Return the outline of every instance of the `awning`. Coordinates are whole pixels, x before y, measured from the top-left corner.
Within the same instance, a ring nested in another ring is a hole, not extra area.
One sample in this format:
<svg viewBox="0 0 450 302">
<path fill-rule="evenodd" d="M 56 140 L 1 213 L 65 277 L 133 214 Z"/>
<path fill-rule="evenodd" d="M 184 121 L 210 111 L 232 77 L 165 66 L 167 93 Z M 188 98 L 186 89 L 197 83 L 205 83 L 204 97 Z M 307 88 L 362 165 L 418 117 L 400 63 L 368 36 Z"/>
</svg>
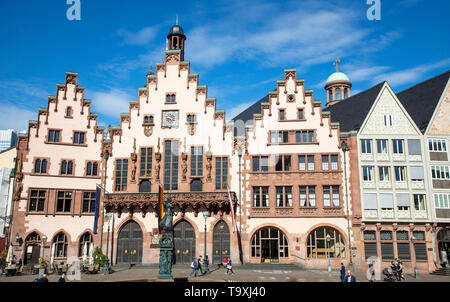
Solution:
<svg viewBox="0 0 450 302">
<path fill-rule="evenodd" d="M 377 198 L 376 193 L 364 193 L 363 196 L 363 205 L 365 210 L 376 210 L 378 207 L 377 202 Z"/>
<path fill-rule="evenodd" d="M 393 198 L 393 194 L 389 193 L 380 193 L 380 208 L 393 209 L 394 207 Z"/>
<path fill-rule="evenodd" d="M 410 195 L 406 193 L 398 193 L 396 194 L 397 202 L 397 206 L 402 207 L 410 207 L 411 203 L 410 202 Z"/>
</svg>

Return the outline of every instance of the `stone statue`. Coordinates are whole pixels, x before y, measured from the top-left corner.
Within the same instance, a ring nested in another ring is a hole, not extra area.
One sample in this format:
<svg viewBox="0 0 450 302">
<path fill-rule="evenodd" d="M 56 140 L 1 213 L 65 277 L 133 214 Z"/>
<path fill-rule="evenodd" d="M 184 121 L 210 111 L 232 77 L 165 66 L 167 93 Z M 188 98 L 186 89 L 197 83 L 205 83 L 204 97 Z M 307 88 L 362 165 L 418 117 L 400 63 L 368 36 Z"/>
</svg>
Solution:
<svg viewBox="0 0 450 302">
<path fill-rule="evenodd" d="M 164 204 L 164 215 L 163 219 L 159 223 L 159 227 L 161 231 L 162 235 L 159 242 L 160 250 L 159 270 L 158 279 L 173 279 L 171 274 L 172 270 L 173 258 L 174 243 L 173 228 L 173 218 L 174 214 L 172 202 L 170 196 Z"/>
</svg>

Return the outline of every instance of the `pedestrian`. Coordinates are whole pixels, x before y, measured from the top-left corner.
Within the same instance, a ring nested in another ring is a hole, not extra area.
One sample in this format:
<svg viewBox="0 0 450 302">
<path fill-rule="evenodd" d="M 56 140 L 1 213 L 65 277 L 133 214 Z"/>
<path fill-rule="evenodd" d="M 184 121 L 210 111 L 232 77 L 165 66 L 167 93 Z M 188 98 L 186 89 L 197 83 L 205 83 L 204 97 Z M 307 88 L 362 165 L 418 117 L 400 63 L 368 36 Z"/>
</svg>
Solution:
<svg viewBox="0 0 450 302">
<path fill-rule="evenodd" d="M 58 280 L 59 284 L 60 283 L 66 282 L 65 275 L 66 274 L 62 274 L 60 278 Z"/>
<path fill-rule="evenodd" d="M 400 260 L 398 263 L 397 274 L 398 272 L 398 281 L 401 281 L 402 278 L 405 282 L 406 280 L 403 273 L 404 269 L 404 266 L 402 262 Z"/>
<path fill-rule="evenodd" d="M 222 263 L 224 268 L 228 267 L 227 266 L 228 258 L 226 257 L 224 258 Z"/>
<path fill-rule="evenodd" d="M 0 256 L 0 276 L 2 276 L 4 271 L 5 261 L 5 259 L 4 258 Z"/>
<path fill-rule="evenodd" d="M 344 280 L 346 273 L 346 269 L 342 261 L 341 263 L 340 274 L 341 282 L 344 282 Z"/>
<path fill-rule="evenodd" d="M 230 270 L 233 276 L 234 274 L 234 273 L 232 269 L 232 261 L 229 257 L 227 263 L 226 269 L 227 267 L 227 271 L 228 272 L 224 273 L 228 275 Z"/>
<path fill-rule="evenodd" d="M 195 272 L 195 277 L 198 277 L 198 262 L 196 258 L 194 257 L 192 262 L 191 265 L 192 270 L 189 276 L 190 278 Z"/>
<path fill-rule="evenodd" d="M 41 278 L 40 277 L 38 282 L 48 282 L 48 279 L 46 274 L 43 274 Z"/>
<path fill-rule="evenodd" d="M 350 270 L 349 269 L 347 275 L 346 275 L 344 280 L 346 280 L 343 282 L 356 282 L 356 278 L 352 275 Z"/>
<path fill-rule="evenodd" d="M 204 274 L 203 269 L 203 263 L 204 265 L 203 261 L 202 256 L 201 254 L 198 259 L 198 266 L 199 272 L 202 276 Z"/>
<path fill-rule="evenodd" d="M 372 261 L 369 265 L 369 269 L 370 277 L 369 282 L 374 282 L 375 278 L 375 271 L 374 267 L 375 261 Z"/>
</svg>

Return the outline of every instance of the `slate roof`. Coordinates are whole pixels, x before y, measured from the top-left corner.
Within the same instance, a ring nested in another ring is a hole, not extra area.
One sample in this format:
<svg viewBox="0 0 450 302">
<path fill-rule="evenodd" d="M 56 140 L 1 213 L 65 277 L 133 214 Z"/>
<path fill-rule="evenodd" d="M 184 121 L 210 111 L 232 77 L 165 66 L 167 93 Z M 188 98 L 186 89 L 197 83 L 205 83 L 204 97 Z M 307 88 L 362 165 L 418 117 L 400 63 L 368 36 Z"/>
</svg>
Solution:
<svg viewBox="0 0 450 302">
<path fill-rule="evenodd" d="M 449 80 L 450 74 L 450 69 L 449 71 L 422 82 L 399 93 L 396 94 L 398 98 L 421 131 L 424 133 L 429 123 L 441 97 Z"/>
<path fill-rule="evenodd" d="M 261 112 L 261 103 L 269 102 L 269 95 L 267 95 L 261 99 L 236 116 L 236 117 L 231 120 L 236 121 L 241 120 L 245 123 L 250 120 L 252 125 L 253 123 L 253 114 L 260 114 Z"/>
<path fill-rule="evenodd" d="M 385 82 L 381 82 L 375 86 L 348 98 L 327 108 L 322 110 L 331 112 L 331 118 L 332 122 L 340 122 L 340 132 L 346 132 L 354 130 L 359 130 L 374 102 Z"/>
</svg>

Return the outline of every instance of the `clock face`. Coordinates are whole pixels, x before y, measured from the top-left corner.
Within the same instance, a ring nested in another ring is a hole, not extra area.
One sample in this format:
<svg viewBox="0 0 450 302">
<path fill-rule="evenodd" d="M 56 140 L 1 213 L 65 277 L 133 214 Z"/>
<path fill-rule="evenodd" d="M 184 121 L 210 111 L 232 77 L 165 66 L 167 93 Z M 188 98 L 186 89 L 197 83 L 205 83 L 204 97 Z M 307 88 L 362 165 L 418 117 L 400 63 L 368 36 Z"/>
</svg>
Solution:
<svg viewBox="0 0 450 302">
<path fill-rule="evenodd" d="M 162 120 L 163 124 L 162 126 L 167 127 L 178 127 L 178 111 L 163 111 L 163 116 Z"/>
</svg>

